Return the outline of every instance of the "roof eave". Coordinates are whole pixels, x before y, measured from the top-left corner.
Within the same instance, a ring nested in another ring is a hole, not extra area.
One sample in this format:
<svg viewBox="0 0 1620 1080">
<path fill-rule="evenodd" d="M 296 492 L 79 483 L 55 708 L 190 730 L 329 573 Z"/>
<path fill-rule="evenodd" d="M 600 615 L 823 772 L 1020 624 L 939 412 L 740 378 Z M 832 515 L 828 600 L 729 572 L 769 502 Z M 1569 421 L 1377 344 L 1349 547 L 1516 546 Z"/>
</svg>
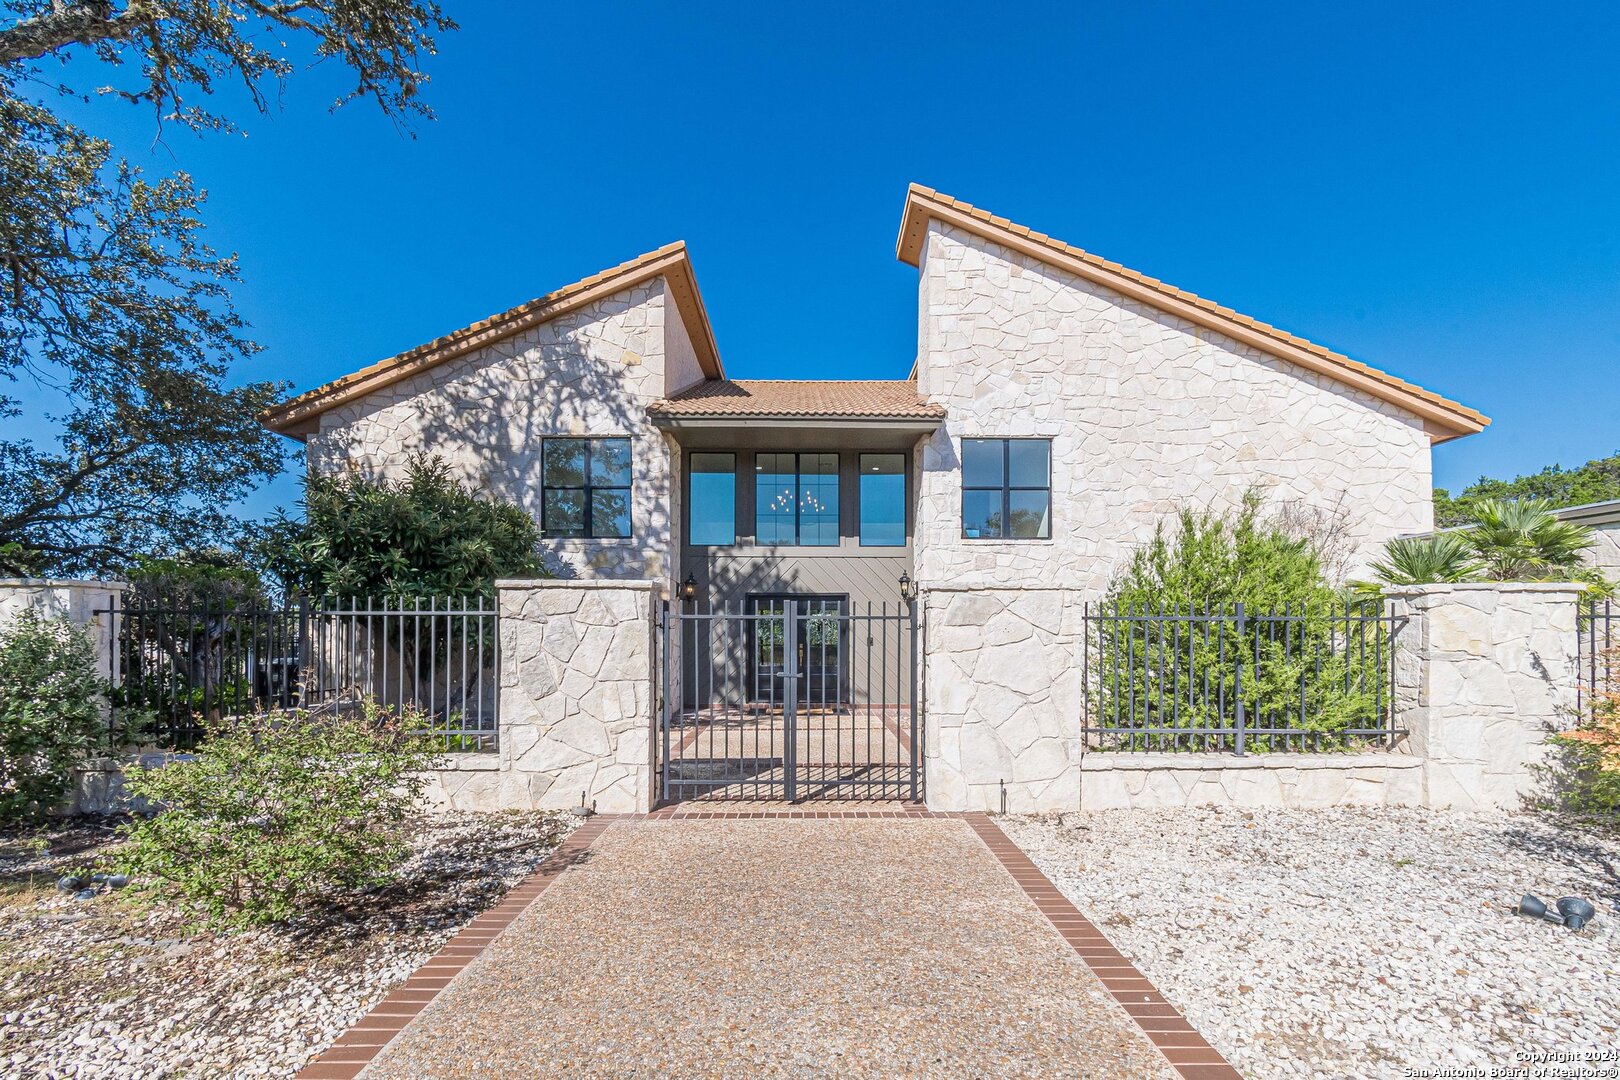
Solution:
<svg viewBox="0 0 1620 1080">
<path fill-rule="evenodd" d="M 724 369 L 684 242 L 677 241 L 418 347 L 413 348 L 307 392 L 261 413 L 258 420 L 271 430 L 297 439 L 318 430 L 320 414 L 450 360 L 454 359 L 660 276 L 664 278 L 675 306 L 687 328 L 700 366 L 709 379 L 725 379 Z"/>
<path fill-rule="evenodd" d="M 1361 390 L 1418 416 L 1435 444 L 1483 431 L 1491 422 L 1484 414 L 1336 354 L 1322 355 L 1183 298 L 1194 294 L 1155 288 L 1063 249 L 1070 247 L 1046 235 L 965 211 L 931 189 L 913 183 L 909 189 L 895 248 L 898 260 L 920 268 L 929 220 L 939 220 L 1165 312 Z"/>
</svg>

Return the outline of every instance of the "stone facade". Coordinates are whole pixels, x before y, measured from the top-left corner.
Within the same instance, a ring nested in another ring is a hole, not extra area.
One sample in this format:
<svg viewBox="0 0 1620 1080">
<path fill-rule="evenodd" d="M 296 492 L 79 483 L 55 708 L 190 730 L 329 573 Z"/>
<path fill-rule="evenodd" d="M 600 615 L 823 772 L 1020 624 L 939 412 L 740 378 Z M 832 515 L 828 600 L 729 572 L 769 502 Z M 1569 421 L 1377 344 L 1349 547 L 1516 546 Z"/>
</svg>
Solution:
<svg viewBox="0 0 1620 1080">
<path fill-rule="evenodd" d="M 307 438 L 309 468 L 322 473 L 354 468 L 375 476 L 398 475 L 413 453 L 427 451 L 445 458 L 457 476 L 494 496 L 513 501 L 540 520 L 542 439 L 547 436 L 629 436 L 633 444 L 632 538 L 618 540 L 547 539 L 543 544 L 549 566 L 561 576 L 671 580 L 674 566 L 678 451 L 671 441 L 648 421 L 646 405 L 703 377 L 686 328 L 660 277 L 439 365 L 321 415 L 320 430 Z"/>
<path fill-rule="evenodd" d="M 1534 767 L 1542 760 L 1545 735 L 1568 727 L 1573 715 L 1577 654 L 1576 620 L 1579 587 L 1570 584 L 1490 584 L 1412 586 L 1392 590 L 1399 613 L 1409 620 L 1401 635 L 1406 643 L 1397 655 L 1397 698 L 1414 754 L 1425 759 L 1425 806 L 1469 808 L 1515 808 L 1538 787 Z"/>
<path fill-rule="evenodd" d="M 656 582 L 601 579 L 592 581 L 530 580 L 499 582 L 500 656 L 499 752 L 493 755 L 452 755 L 436 776 L 431 796 L 437 803 L 459 809 L 594 807 L 600 813 L 642 813 L 651 807 L 654 706 L 653 629 Z"/>
<path fill-rule="evenodd" d="M 90 632 L 99 660 L 99 674 L 110 681 L 116 676 L 113 666 L 112 618 L 104 612 L 110 609 L 128 587 L 126 583 L 105 581 L 27 579 L 0 579 L 0 630 L 25 610 L 32 609 L 47 617 L 64 617 Z"/>
<path fill-rule="evenodd" d="M 1081 610 L 1076 592 L 1054 589 L 930 589 L 922 593 L 924 649 L 923 694 L 926 703 L 925 754 L 927 801 L 931 808 L 943 810 L 1001 810 L 1028 812 L 1077 808 L 1079 796 L 1081 683 Z"/>
<path fill-rule="evenodd" d="M 1408 754 L 1392 753 L 1332 754 L 1251 754 L 1240 758 L 1230 754 L 1142 753 L 1092 753 L 1082 761 L 1078 807 L 1086 811 L 1197 806 L 1320 808 L 1347 805 L 1371 806 L 1422 805 L 1424 796 L 1424 760 Z"/>
<path fill-rule="evenodd" d="M 1355 571 L 1389 538 L 1432 528 L 1430 441 L 1421 421 L 1386 402 L 1131 300 L 949 225 L 931 222 L 920 269 L 918 390 L 950 411 L 945 427 L 923 442 L 916 575 L 922 584 L 1030 587 L 1055 583 L 1098 591 L 1127 554 L 1182 504 L 1232 508 L 1251 485 L 1262 485 L 1270 501 L 1341 518 L 1354 551 L 1345 569 Z M 978 436 L 1052 439 L 1052 540 L 1046 541 L 969 540 L 961 536 L 960 439 Z"/>
</svg>

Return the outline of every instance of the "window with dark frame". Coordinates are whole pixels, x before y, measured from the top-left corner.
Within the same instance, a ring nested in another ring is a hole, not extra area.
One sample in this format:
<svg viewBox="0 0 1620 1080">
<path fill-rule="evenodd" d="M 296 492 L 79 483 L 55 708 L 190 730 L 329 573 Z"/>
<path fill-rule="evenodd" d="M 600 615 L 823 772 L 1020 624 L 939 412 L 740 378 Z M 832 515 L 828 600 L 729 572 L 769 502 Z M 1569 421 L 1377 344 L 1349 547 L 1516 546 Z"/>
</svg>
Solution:
<svg viewBox="0 0 1620 1080">
<path fill-rule="evenodd" d="M 762 545 L 839 546 L 839 460 L 837 453 L 760 453 L 755 455 L 755 541 Z"/>
<path fill-rule="evenodd" d="M 728 546 L 736 543 L 736 455 L 728 452 L 692 452 L 688 459 L 688 543 L 697 546 Z"/>
<path fill-rule="evenodd" d="M 1051 535 L 1051 456 L 1049 439 L 1014 438 L 1002 439 L 962 439 L 962 537 L 970 539 L 1049 539 Z"/>
<path fill-rule="evenodd" d="M 899 453 L 864 453 L 859 455 L 859 541 L 861 546 L 904 546 L 906 542 L 906 457 Z"/>
<path fill-rule="evenodd" d="M 618 539 L 631 537 L 631 457 L 630 438 L 549 437 L 542 440 L 542 535 L 548 538 Z"/>
</svg>

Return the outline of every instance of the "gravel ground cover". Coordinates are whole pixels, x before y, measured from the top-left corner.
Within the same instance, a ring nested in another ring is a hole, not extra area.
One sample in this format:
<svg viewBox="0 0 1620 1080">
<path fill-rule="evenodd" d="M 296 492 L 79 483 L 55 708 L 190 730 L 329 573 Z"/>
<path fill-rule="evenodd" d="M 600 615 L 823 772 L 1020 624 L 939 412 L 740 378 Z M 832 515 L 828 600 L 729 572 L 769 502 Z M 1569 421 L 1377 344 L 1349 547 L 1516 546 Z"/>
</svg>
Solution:
<svg viewBox="0 0 1620 1080">
<path fill-rule="evenodd" d="M 1614 1053 L 1620 1039 L 1620 839 L 1536 815 L 1478 815 L 1407 808 L 1291 810 L 1197 808 L 998 818 L 1005 831 L 1239 1070 L 1252 1077 L 1401 1077 L 1426 1068 L 1526 1066 L 1521 1052 Z M 1549 901 L 1574 893 L 1596 903 L 1599 917 L 1581 933 L 1515 916 L 1513 906 L 1527 890 Z M 1613 1057 L 1593 1063 L 1602 1070 L 1618 1064 Z"/>
<path fill-rule="evenodd" d="M 134 887 L 81 900 L 56 892 L 55 881 L 66 872 L 110 864 L 117 841 L 112 821 L 84 819 L 32 832 L 0 834 L 0 1075 L 50 1078 L 289 1077 L 432 954 L 465 922 L 495 902 L 554 848 L 579 819 L 561 813 L 511 813 L 427 816 L 413 824 L 413 855 L 396 885 L 351 899 L 321 919 L 281 927 L 224 933 L 208 929 L 180 906 Z"/>
</svg>

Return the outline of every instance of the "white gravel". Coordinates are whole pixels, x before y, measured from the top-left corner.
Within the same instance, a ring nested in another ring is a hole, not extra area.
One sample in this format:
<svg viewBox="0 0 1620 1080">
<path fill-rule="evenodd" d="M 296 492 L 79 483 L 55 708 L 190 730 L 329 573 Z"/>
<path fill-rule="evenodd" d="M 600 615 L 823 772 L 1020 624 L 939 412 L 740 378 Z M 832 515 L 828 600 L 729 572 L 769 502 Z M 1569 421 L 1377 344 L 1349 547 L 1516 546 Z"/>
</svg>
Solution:
<svg viewBox="0 0 1620 1080">
<path fill-rule="evenodd" d="M 555 813 L 451 814 L 420 820 L 413 833 L 414 854 L 395 885 L 379 893 L 348 898 L 322 922 L 225 933 L 209 930 L 177 903 L 130 889 L 80 901 L 53 890 L 58 874 L 111 864 L 115 839 L 107 826 L 84 820 L 25 835 L 0 836 L 0 1076 L 48 1078 L 290 1077 L 432 954 L 466 921 L 495 902 L 552 850 L 578 819 Z"/>
<path fill-rule="evenodd" d="M 1416 809 L 1246 810 L 1200 808 L 997 819 L 1008 834 L 1240 1071 L 1251 1077 L 1402 1077 L 1427 1068 L 1527 1066 L 1526 1053 L 1606 1054 L 1590 1075 L 1617 1076 L 1620 1015 L 1620 840 L 1535 815 L 1478 815 Z M 1598 919 L 1581 933 L 1516 916 L 1512 909 L 1523 891 L 1543 897 L 1582 895 L 1598 907 Z"/>
</svg>

